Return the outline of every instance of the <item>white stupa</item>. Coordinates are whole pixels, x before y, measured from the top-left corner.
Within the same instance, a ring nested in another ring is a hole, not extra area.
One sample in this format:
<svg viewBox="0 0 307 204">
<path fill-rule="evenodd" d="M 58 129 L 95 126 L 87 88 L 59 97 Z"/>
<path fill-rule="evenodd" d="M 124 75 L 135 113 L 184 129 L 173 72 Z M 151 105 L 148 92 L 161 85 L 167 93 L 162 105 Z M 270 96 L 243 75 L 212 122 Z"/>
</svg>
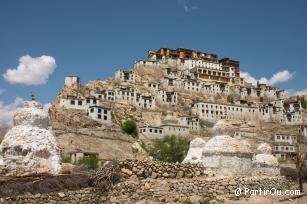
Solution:
<svg viewBox="0 0 307 204">
<path fill-rule="evenodd" d="M 230 176 L 237 175 L 248 175 L 251 169 L 251 165 L 252 153 L 248 147 L 243 144 L 238 140 L 227 135 L 217 135 L 209 140 L 204 147 L 202 153 L 202 161 L 205 167 L 210 167 L 208 168 L 216 169 L 216 173 L 222 175 L 226 175 Z"/>
<path fill-rule="evenodd" d="M 51 130 L 48 129 L 48 113 L 44 111 L 42 105 L 35 101 L 33 94 L 32 97 L 32 101 L 25 101 L 24 108 L 15 113 L 13 120 L 14 124 L 13 128 L 7 132 L 0 146 L 0 164 L 1 174 L 8 175 L 21 175 L 47 172 L 45 173 L 57 174 L 61 170 L 60 159 L 54 137 Z"/>
<path fill-rule="evenodd" d="M 253 171 L 252 173 L 255 175 L 280 175 L 280 170 L 279 163 L 277 159 L 277 158 L 272 155 L 272 150 L 269 144 L 265 143 L 263 143 L 259 145 L 257 149 L 258 153 L 253 159 L 252 163 Z"/>
<path fill-rule="evenodd" d="M 185 158 L 182 162 L 183 163 L 201 163 L 202 161 L 202 152 L 204 147 L 206 143 L 202 138 L 196 138 L 190 142 L 190 144 L 188 152 Z"/>
</svg>

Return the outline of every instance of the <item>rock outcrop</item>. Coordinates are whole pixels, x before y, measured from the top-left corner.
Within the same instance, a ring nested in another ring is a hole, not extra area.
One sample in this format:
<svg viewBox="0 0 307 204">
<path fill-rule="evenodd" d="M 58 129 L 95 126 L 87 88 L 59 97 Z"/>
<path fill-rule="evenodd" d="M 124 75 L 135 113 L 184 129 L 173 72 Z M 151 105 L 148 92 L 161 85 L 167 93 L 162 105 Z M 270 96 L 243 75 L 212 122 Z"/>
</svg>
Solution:
<svg viewBox="0 0 307 204">
<path fill-rule="evenodd" d="M 45 172 L 55 174 L 59 172 L 61 168 L 60 164 L 60 160 L 57 147 L 52 131 L 48 129 L 48 114 L 43 109 L 42 105 L 37 102 L 32 100 L 33 101 L 26 101 L 23 108 L 14 115 L 14 127 L 7 132 L 0 146 L 0 167 L 2 174 L 11 175 L 20 175 L 37 173 L 41 173 Z"/>
</svg>

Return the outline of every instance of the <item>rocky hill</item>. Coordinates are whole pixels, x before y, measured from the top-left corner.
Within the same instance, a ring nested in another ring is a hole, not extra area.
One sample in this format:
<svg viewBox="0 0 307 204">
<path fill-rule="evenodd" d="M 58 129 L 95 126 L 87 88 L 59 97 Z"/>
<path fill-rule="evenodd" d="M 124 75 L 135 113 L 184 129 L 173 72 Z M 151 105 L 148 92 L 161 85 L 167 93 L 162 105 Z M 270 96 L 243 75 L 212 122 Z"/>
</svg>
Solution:
<svg viewBox="0 0 307 204">
<path fill-rule="evenodd" d="M 277 107 L 278 102 L 284 103 L 286 98 L 282 95 L 283 91 L 263 84 L 253 85 L 244 81 L 237 73 L 231 74 L 232 65 L 226 64 L 224 59 L 219 61 L 220 70 L 211 67 L 213 73 L 220 71 L 217 76 L 209 76 L 209 81 L 203 73 L 207 68 L 201 67 L 201 73 L 195 68 L 185 68 L 183 61 L 191 59 L 157 59 L 150 58 L 146 61 L 136 61 L 133 68 L 127 71 L 119 70 L 115 73 L 115 77 L 104 80 L 93 80 L 84 84 L 80 84 L 80 78 L 76 76 L 66 77 L 64 85 L 50 109 L 50 121 L 63 152 L 81 151 L 86 152 L 97 152 L 102 158 L 109 159 L 123 156 L 128 158 L 133 156 L 132 144 L 136 141 L 121 131 L 121 124 L 126 120 L 131 119 L 137 122 L 138 127 L 146 126 L 155 127 L 161 127 L 169 116 L 176 118 L 183 116 L 199 117 L 199 129 L 190 131 L 186 136 L 190 138 L 202 137 L 209 138 L 214 135 L 212 129 L 214 122 L 200 117 L 192 109 L 194 102 L 205 101 L 216 104 L 228 105 L 237 107 L 254 107 L 256 111 L 263 111 L 263 116 L 271 110 L 271 115 L 275 114 L 279 117 L 284 117 L 285 113 L 295 115 L 291 118 L 298 118 L 295 114 L 299 114 L 299 105 L 291 102 Z M 287 134 L 297 134 L 298 125 L 286 125 L 274 119 L 257 120 L 254 116 L 251 121 L 241 118 L 227 119 L 233 129 L 233 133 L 245 128 L 248 133 L 252 133 L 254 137 L 242 137 L 250 142 L 255 149 L 258 143 L 265 142 L 272 143 L 272 133 L 283 132 Z M 89 107 L 82 108 L 83 102 L 90 103 L 90 100 L 95 100 L 94 106 L 98 105 L 111 111 L 111 124 L 105 124 L 90 116 L 90 111 Z M 73 98 L 78 104 L 78 100 L 82 105 L 76 109 L 70 107 L 68 98 Z M 140 135 L 141 142 L 147 143 L 151 140 Z M 285 107 L 289 108 L 293 104 L 294 110 L 286 110 L 279 111 Z M 306 111 L 302 115 L 304 122 L 307 118 Z M 230 60 L 236 67 L 238 62 Z M 210 114 L 220 114 L 218 110 Z M 205 62 L 210 59 L 200 59 Z M 233 78 L 228 77 L 233 74 Z M 189 88 L 186 83 L 190 83 Z M 201 76 L 206 78 L 198 78 Z"/>
<path fill-rule="evenodd" d="M 3 139 L 3 138 L 8 131 L 11 127 L 7 125 L 0 125 L 0 143 Z"/>
</svg>

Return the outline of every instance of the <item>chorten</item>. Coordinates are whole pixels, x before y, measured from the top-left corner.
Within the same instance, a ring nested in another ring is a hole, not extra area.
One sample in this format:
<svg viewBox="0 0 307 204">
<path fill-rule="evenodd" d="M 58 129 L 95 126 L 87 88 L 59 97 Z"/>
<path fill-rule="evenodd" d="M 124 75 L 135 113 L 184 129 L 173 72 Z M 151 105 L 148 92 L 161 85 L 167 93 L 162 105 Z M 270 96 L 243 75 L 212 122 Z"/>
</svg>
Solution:
<svg viewBox="0 0 307 204">
<path fill-rule="evenodd" d="M 35 100 L 35 97 L 32 93 L 32 101 L 24 101 L 24 107 L 15 113 L 13 119 L 14 125 L 11 130 L 8 131 L 3 140 L 0 146 L 0 174 L 5 175 L 22 175 L 40 173 L 58 174 L 61 168 L 58 150 L 52 131 L 48 126 L 49 121 L 48 117 L 48 113 L 44 110 L 42 105 Z"/>
</svg>

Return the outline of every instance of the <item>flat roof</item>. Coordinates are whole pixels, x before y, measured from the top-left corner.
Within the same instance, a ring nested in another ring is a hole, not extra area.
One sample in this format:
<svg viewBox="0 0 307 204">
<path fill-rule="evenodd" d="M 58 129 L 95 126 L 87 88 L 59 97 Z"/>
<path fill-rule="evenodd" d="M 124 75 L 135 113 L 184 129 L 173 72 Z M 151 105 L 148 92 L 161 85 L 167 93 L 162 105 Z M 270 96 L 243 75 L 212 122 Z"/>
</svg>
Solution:
<svg viewBox="0 0 307 204">
<path fill-rule="evenodd" d="M 108 109 L 112 109 L 108 107 L 105 107 L 97 105 L 92 105 L 94 106 L 88 106 L 91 108 L 97 108 Z"/>
<path fill-rule="evenodd" d="M 258 109 L 258 107 L 256 106 L 248 106 L 233 104 L 219 103 L 218 103 L 206 101 L 196 101 L 198 102 L 194 102 L 193 104 L 200 103 L 207 103 L 219 105 L 224 105 L 236 107 L 240 107 L 251 108 Z"/>
<path fill-rule="evenodd" d="M 163 129 L 163 128 L 157 126 L 153 126 L 147 125 L 146 126 L 142 126 L 138 128 L 150 128 Z"/>
</svg>

